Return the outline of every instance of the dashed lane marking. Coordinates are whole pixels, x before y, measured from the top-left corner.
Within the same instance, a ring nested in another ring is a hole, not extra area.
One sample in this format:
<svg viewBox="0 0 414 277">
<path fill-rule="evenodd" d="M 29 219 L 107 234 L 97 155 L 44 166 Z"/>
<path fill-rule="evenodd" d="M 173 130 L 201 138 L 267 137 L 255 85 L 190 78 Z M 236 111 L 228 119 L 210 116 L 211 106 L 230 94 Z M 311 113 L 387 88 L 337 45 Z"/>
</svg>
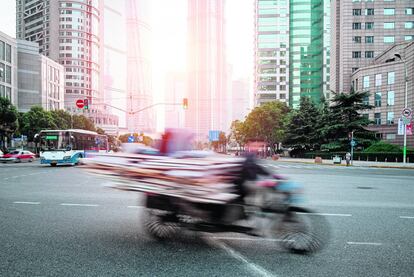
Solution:
<svg viewBox="0 0 414 277">
<path fill-rule="evenodd" d="M 140 206 L 127 206 L 127 208 L 138 209 L 144 208 L 146 207 Z"/>
<path fill-rule="evenodd" d="M 414 219 L 414 216 L 400 216 L 400 218 L 405 219 Z"/>
<path fill-rule="evenodd" d="M 314 215 L 329 216 L 345 217 L 350 217 L 353 215 L 351 214 L 340 214 L 324 213 L 297 213 L 300 214 Z"/>
<path fill-rule="evenodd" d="M 100 205 L 95 204 L 86 204 L 70 203 L 62 203 L 59 205 L 64 206 L 75 206 L 90 207 L 96 207 Z"/>
<path fill-rule="evenodd" d="M 224 243 L 210 238 L 211 239 L 207 239 L 208 243 L 212 246 L 224 250 L 228 255 L 241 262 L 245 265 L 250 272 L 256 276 L 267 276 L 265 277 L 273 276 L 275 277 L 278 276 L 268 271 L 262 267 L 252 262 L 236 251 Z"/>
<path fill-rule="evenodd" d="M 39 202 L 35 202 L 21 201 L 15 201 L 12 203 L 17 204 L 23 204 L 34 205 L 38 205 L 41 203 Z"/>
<path fill-rule="evenodd" d="M 279 242 L 286 241 L 293 242 L 294 240 L 273 239 L 267 238 L 257 238 L 239 237 L 212 237 L 213 239 L 222 240 L 230 240 L 243 241 L 247 241 L 264 242 Z"/>
<path fill-rule="evenodd" d="M 383 243 L 371 242 L 347 242 L 347 244 L 352 245 L 368 245 L 377 246 L 381 246 L 382 244 Z"/>
</svg>

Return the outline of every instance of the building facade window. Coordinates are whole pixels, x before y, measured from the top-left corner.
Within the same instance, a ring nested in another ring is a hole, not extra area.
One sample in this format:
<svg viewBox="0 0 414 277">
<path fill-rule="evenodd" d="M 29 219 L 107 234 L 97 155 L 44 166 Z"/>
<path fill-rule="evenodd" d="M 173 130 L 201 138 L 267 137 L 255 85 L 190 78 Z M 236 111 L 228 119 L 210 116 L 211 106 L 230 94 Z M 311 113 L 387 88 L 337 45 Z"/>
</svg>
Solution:
<svg viewBox="0 0 414 277">
<path fill-rule="evenodd" d="M 363 79 L 363 88 L 365 89 L 370 87 L 370 76 L 364 76 Z"/>
<path fill-rule="evenodd" d="M 374 58 L 374 51 L 365 51 L 365 58 Z"/>
<path fill-rule="evenodd" d="M 365 25 L 365 29 L 373 29 L 374 27 L 374 22 L 366 22 Z"/>
<path fill-rule="evenodd" d="M 361 16 L 362 12 L 361 14 L 361 9 L 353 9 L 353 15 L 356 16 Z"/>
<path fill-rule="evenodd" d="M 352 54 L 352 58 L 361 58 L 361 51 L 353 51 Z"/>
<path fill-rule="evenodd" d="M 377 87 L 382 85 L 382 74 L 376 74 L 375 77 L 375 86 L 377 86 Z"/>
<path fill-rule="evenodd" d="M 381 113 L 375 113 L 374 116 L 374 121 L 376 125 L 381 125 Z"/>
<path fill-rule="evenodd" d="M 374 103 L 375 107 L 381 107 L 381 92 L 376 92 L 375 95 Z"/>
<path fill-rule="evenodd" d="M 405 29 L 413 29 L 414 27 L 414 22 L 405 22 Z"/>
<path fill-rule="evenodd" d="M 367 95 L 363 97 L 363 104 L 365 105 L 369 105 L 369 95 Z"/>
<path fill-rule="evenodd" d="M 384 8 L 384 15 L 395 15 L 395 9 L 393 8 Z"/>
<path fill-rule="evenodd" d="M 388 91 L 387 94 L 387 104 L 388 106 L 392 106 L 394 105 L 395 95 L 394 91 Z"/>
<path fill-rule="evenodd" d="M 387 112 L 387 124 L 390 125 L 394 124 L 394 112 Z"/>
<path fill-rule="evenodd" d="M 395 83 L 395 72 L 388 72 L 387 79 L 387 84 L 390 85 Z"/>
<path fill-rule="evenodd" d="M 361 43 L 361 36 L 354 36 L 353 39 L 354 42 L 357 43 Z"/>
<path fill-rule="evenodd" d="M 386 139 L 389 140 L 395 140 L 396 138 L 396 134 L 392 134 L 388 133 L 390 134 L 386 134 Z"/>
<path fill-rule="evenodd" d="M 384 36 L 384 43 L 394 43 L 395 41 L 395 37 L 393 36 Z"/>
<path fill-rule="evenodd" d="M 414 13 L 414 8 L 405 8 L 405 14 L 408 15 L 413 15 Z"/>
<path fill-rule="evenodd" d="M 352 25 L 352 29 L 357 30 L 361 29 L 362 24 L 358 22 L 354 22 Z"/>
<path fill-rule="evenodd" d="M 374 15 L 374 9 L 372 8 L 369 8 L 365 9 L 365 14 L 366 16 L 373 15 Z"/>
<path fill-rule="evenodd" d="M 407 41 L 413 40 L 413 35 L 406 35 L 405 37 L 404 35 L 404 40 Z"/>
<path fill-rule="evenodd" d="M 384 22 L 384 29 L 394 29 L 395 27 L 395 23 L 393 22 Z"/>
<path fill-rule="evenodd" d="M 365 36 L 365 43 L 371 44 L 374 43 L 374 36 Z"/>
</svg>

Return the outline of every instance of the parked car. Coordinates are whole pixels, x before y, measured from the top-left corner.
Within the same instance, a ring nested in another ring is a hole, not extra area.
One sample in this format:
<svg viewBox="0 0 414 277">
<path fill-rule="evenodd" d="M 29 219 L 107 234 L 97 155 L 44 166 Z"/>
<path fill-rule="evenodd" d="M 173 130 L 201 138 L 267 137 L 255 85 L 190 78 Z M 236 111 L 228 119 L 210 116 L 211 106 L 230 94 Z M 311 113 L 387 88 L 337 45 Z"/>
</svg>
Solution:
<svg viewBox="0 0 414 277">
<path fill-rule="evenodd" d="M 4 153 L 0 150 L 0 159 L 2 157 Z"/>
<path fill-rule="evenodd" d="M 0 161 L 4 163 L 9 162 L 19 162 L 26 161 L 30 162 L 34 161 L 35 157 L 35 154 L 29 151 L 23 150 L 15 150 L 11 152 L 3 155 L 0 159 Z"/>
</svg>

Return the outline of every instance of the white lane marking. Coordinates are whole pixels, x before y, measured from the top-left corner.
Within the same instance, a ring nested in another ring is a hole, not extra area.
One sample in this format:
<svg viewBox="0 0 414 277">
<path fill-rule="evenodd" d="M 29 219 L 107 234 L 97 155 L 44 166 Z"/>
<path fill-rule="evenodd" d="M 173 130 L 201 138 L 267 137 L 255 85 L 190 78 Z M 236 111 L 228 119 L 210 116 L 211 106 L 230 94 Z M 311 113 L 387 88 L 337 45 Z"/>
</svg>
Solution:
<svg viewBox="0 0 414 277">
<path fill-rule="evenodd" d="M 405 219 L 414 219 L 414 216 L 400 216 L 400 218 Z"/>
<path fill-rule="evenodd" d="M 314 215 L 329 216 L 347 217 L 351 217 L 353 215 L 351 214 L 340 214 L 324 213 L 299 213 L 298 211 L 298 214 L 310 215 Z"/>
<path fill-rule="evenodd" d="M 12 203 L 19 204 L 25 204 L 34 205 L 38 205 L 41 203 L 39 202 L 22 201 L 15 201 Z"/>
<path fill-rule="evenodd" d="M 347 244 L 352 245 L 366 245 L 381 246 L 382 244 L 383 243 L 369 242 L 347 242 Z"/>
<path fill-rule="evenodd" d="M 257 241 L 270 242 L 279 242 L 286 241 L 293 242 L 293 240 L 289 240 L 275 239 L 257 238 L 253 238 L 237 237 L 212 237 L 213 239 L 222 240 L 229 240 L 246 241 Z"/>
<path fill-rule="evenodd" d="M 274 276 L 274 277 L 278 276 L 268 271 L 262 267 L 252 262 L 233 249 L 228 246 L 224 243 L 217 241 L 213 239 L 208 239 L 208 242 L 213 246 L 220 248 L 225 251 L 228 255 L 239 261 L 240 261 L 245 264 L 246 267 L 255 275 L 265 276 L 267 277 Z"/>
<path fill-rule="evenodd" d="M 127 208 L 138 209 L 145 208 L 142 206 L 127 206 Z"/>
<path fill-rule="evenodd" d="M 96 207 L 100 205 L 95 204 L 85 204 L 69 203 L 62 203 L 59 205 L 64 206 L 76 206 L 91 207 Z"/>
</svg>

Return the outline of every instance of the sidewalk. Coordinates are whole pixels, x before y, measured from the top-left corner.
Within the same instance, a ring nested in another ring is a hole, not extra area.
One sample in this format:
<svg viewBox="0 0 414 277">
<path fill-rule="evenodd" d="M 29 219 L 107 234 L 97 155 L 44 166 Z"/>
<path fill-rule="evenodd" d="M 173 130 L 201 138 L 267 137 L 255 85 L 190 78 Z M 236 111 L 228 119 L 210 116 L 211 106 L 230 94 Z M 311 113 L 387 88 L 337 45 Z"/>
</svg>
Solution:
<svg viewBox="0 0 414 277">
<path fill-rule="evenodd" d="M 357 161 L 353 161 L 353 166 L 356 167 L 366 167 L 389 168 L 395 168 L 410 169 L 414 169 L 414 163 L 405 163 L 407 164 L 399 163 L 385 162 Z M 332 166 L 346 166 L 346 164 L 344 160 L 343 159 L 341 164 L 333 164 L 333 160 L 323 159 L 322 164 L 314 162 L 314 159 L 294 158 L 284 157 L 282 157 L 274 162 L 279 163 L 299 163 L 310 164 Z"/>
</svg>

